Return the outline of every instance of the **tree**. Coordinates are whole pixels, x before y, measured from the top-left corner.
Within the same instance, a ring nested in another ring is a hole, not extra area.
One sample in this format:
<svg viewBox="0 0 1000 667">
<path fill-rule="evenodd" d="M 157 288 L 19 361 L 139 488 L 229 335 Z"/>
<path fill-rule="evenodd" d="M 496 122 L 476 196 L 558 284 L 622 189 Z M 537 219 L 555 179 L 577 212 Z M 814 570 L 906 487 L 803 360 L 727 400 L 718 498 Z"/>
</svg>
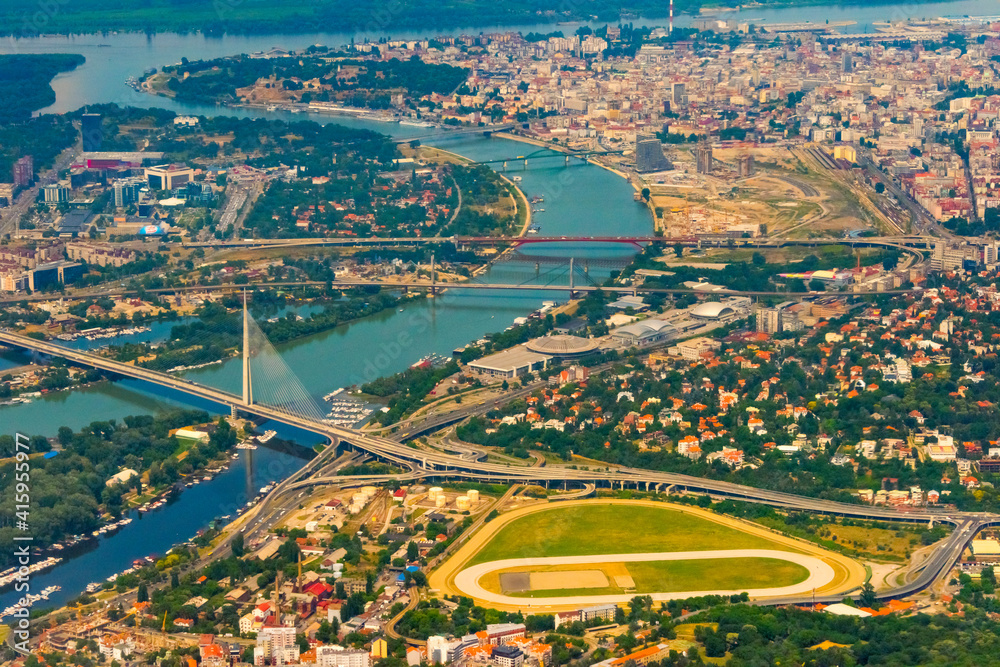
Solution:
<svg viewBox="0 0 1000 667">
<path fill-rule="evenodd" d="M 684 248 L 682 244 L 676 243 L 673 248 L 675 254 L 678 258 L 682 257 Z"/>
<path fill-rule="evenodd" d="M 410 541 L 407 546 L 407 561 L 410 562 L 415 561 L 419 556 L 419 549 L 417 545 L 414 541 Z"/>
<path fill-rule="evenodd" d="M 138 586 L 137 591 L 137 595 L 136 599 L 138 603 L 147 602 L 149 598 L 146 582 L 141 582 Z"/>
<path fill-rule="evenodd" d="M 648 187 L 644 187 L 641 192 L 641 195 L 644 200 L 648 202 L 650 198 L 651 193 L 649 188 Z"/>
<path fill-rule="evenodd" d="M 245 552 L 244 537 L 242 533 L 236 533 L 231 541 L 230 546 L 232 553 L 235 557 L 241 557 Z"/>
<path fill-rule="evenodd" d="M 866 582 L 863 586 L 858 601 L 859 606 L 867 608 L 876 609 L 879 607 L 874 587 L 870 582 Z"/>
<path fill-rule="evenodd" d="M 875 189 L 876 193 L 882 194 L 885 190 L 885 184 L 880 181 L 875 184 Z"/>
<path fill-rule="evenodd" d="M 766 257 L 761 253 L 755 251 L 752 256 L 752 264 L 755 266 L 764 266 L 767 262 Z"/>
</svg>

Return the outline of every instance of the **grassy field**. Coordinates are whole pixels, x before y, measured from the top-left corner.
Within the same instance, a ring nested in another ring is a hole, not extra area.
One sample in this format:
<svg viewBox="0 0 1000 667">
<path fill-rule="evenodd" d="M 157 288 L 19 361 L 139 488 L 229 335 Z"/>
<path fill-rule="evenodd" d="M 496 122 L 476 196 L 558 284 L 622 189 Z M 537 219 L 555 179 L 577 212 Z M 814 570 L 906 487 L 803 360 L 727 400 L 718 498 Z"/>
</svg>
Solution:
<svg viewBox="0 0 1000 667">
<path fill-rule="evenodd" d="M 542 511 L 516 519 L 502 529 L 468 564 L 472 564 L 514 558 L 685 551 L 721 549 L 783 548 L 767 539 L 748 534 L 678 510 L 629 505 L 612 504 L 568 507 Z"/>
<path fill-rule="evenodd" d="M 557 566 L 522 568 L 516 569 L 535 572 L 578 569 L 582 567 L 604 571 L 610 583 L 603 587 L 560 589 L 548 589 L 533 591 L 503 591 L 513 597 L 535 598 L 601 595 L 663 593 L 686 591 L 741 590 L 790 586 L 805 580 L 809 575 L 808 570 L 800 565 L 778 559 L 752 557 L 754 558 L 704 559 L 685 561 L 664 561 L 594 564 L 583 566 Z M 635 588 L 626 590 L 615 585 L 613 577 L 624 570 L 633 577 Z M 481 584 L 489 590 L 500 592 L 498 573 L 491 573 L 481 579 Z"/>
</svg>

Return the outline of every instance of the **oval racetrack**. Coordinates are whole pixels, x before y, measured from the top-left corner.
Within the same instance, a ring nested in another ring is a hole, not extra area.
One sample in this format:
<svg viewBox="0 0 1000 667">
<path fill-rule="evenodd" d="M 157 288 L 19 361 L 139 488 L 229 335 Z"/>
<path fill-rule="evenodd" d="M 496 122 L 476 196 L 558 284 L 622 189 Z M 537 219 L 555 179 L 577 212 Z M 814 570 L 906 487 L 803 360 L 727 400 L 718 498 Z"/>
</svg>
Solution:
<svg viewBox="0 0 1000 667">
<path fill-rule="evenodd" d="M 571 604 L 588 605 L 627 602 L 637 594 L 595 595 L 577 595 L 566 597 L 529 598 L 509 596 L 489 591 L 480 586 L 479 580 L 488 573 L 515 568 L 591 564 L 737 558 L 766 558 L 789 561 L 808 569 L 809 575 L 803 582 L 787 586 L 770 588 L 727 590 L 701 590 L 648 593 L 654 601 L 663 601 L 707 595 L 730 595 L 745 592 L 752 597 L 775 597 L 807 593 L 831 582 L 835 576 L 833 568 L 818 558 L 804 554 L 766 549 L 701 551 L 526 558 L 492 561 L 472 566 L 460 572 L 455 578 L 455 586 L 465 594 L 477 599 L 499 604 L 526 607 L 554 606 Z"/>
</svg>

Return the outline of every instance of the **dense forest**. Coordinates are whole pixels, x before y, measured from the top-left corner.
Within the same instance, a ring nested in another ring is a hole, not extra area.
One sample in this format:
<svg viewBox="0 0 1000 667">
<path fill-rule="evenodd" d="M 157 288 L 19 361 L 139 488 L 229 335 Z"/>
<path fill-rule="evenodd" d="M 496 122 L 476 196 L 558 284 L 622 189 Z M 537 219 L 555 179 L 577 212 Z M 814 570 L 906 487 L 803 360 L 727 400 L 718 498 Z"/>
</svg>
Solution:
<svg viewBox="0 0 1000 667">
<path fill-rule="evenodd" d="M 371 106 L 383 108 L 389 105 L 388 91 L 404 91 L 410 95 L 418 97 L 434 93 L 450 94 L 464 82 L 468 73 L 466 69 L 445 64 L 427 64 L 415 56 L 407 60 L 392 59 L 385 61 L 347 59 L 343 53 L 324 53 L 319 55 L 290 58 L 256 58 L 240 56 L 189 62 L 185 59 L 180 64 L 162 67 L 162 75 L 169 77 L 165 85 L 178 99 L 191 102 L 212 103 L 238 100 L 237 89 L 253 85 L 260 80 L 274 79 L 270 86 L 283 89 L 287 99 L 309 101 L 339 101 L 358 106 Z M 323 90 L 304 92 L 302 82 L 318 81 Z"/>
<path fill-rule="evenodd" d="M 67 117 L 46 115 L 20 123 L 0 123 L 0 180 L 11 182 L 13 165 L 19 158 L 28 155 L 33 156 L 36 173 L 52 164 L 57 155 L 75 142 L 79 134 Z"/>
<path fill-rule="evenodd" d="M 50 82 L 58 73 L 71 70 L 82 64 L 85 59 L 81 54 L 0 54 L 0 97 L 5 101 L 0 110 L 0 123 L 21 122 L 30 119 L 33 112 L 53 104 L 56 98 Z"/>
</svg>

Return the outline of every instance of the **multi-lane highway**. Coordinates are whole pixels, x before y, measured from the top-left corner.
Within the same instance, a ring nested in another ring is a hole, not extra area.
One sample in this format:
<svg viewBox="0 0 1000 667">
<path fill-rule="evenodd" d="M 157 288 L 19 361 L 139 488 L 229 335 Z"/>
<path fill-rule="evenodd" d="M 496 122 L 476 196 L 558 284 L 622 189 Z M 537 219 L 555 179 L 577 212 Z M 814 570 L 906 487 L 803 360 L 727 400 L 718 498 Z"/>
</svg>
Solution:
<svg viewBox="0 0 1000 667">
<path fill-rule="evenodd" d="M 412 448 L 401 441 L 417 433 L 426 432 L 427 428 L 415 423 L 408 424 L 390 438 L 329 424 L 273 407 L 259 404 L 246 405 L 239 396 L 168 375 L 119 363 L 87 353 L 1 331 L 0 342 L 65 358 L 74 363 L 91 366 L 168 387 L 236 408 L 240 411 L 283 422 L 326 437 L 332 444 L 300 470 L 277 486 L 246 520 L 274 518 L 290 493 L 315 485 L 396 480 L 403 481 L 425 478 L 458 478 L 497 483 L 579 486 L 590 485 L 651 491 L 680 490 L 769 505 L 792 510 L 882 521 L 943 522 L 956 526 L 951 535 L 939 544 L 933 556 L 927 559 L 921 572 L 908 584 L 881 594 L 885 597 L 903 596 L 926 588 L 949 569 L 975 534 L 984 527 L 1000 523 L 1000 516 L 974 513 L 947 513 L 942 510 L 926 509 L 904 512 L 887 507 L 848 504 L 674 473 L 632 468 L 589 469 L 560 466 L 531 467 L 506 465 L 479 460 L 478 456 L 457 456 L 450 453 Z M 402 467 L 405 473 L 347 479 L 326 468 L 345 447 Z M 431 418 L 431 423 L 453 423 L 454 418 Z M 465 415 L 487 406 L 472 406 Z"/>
</svg>

